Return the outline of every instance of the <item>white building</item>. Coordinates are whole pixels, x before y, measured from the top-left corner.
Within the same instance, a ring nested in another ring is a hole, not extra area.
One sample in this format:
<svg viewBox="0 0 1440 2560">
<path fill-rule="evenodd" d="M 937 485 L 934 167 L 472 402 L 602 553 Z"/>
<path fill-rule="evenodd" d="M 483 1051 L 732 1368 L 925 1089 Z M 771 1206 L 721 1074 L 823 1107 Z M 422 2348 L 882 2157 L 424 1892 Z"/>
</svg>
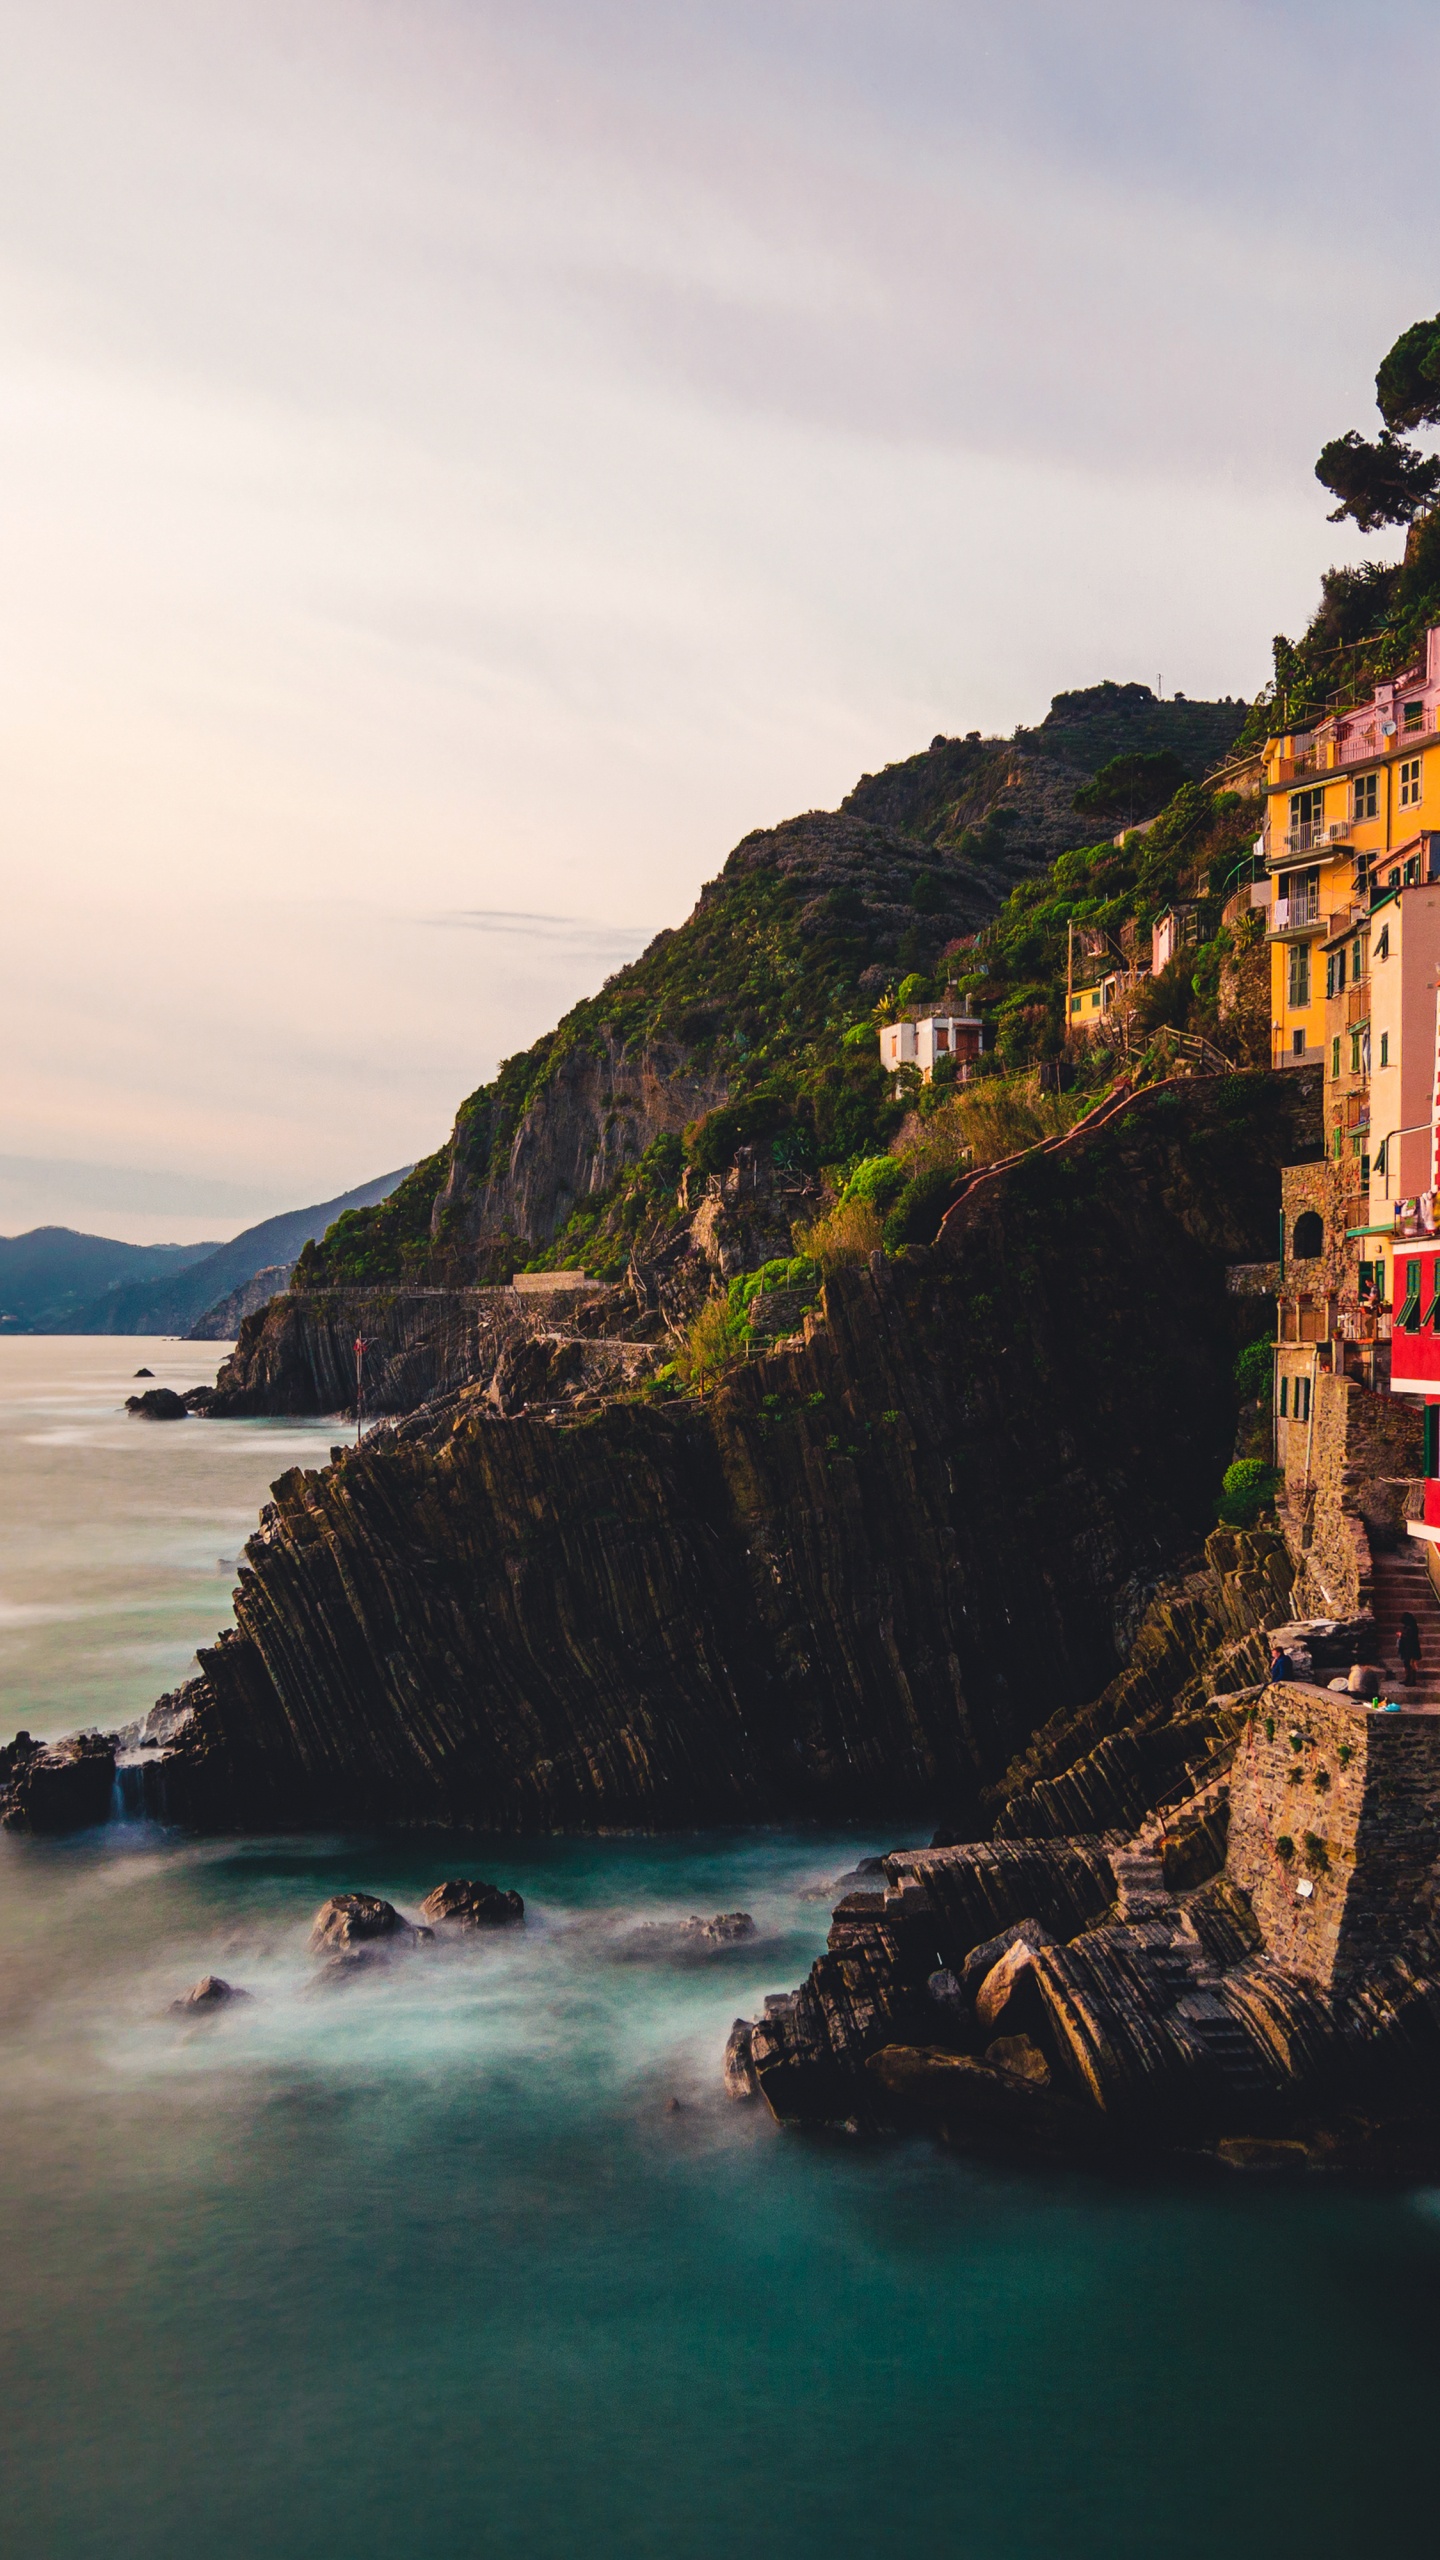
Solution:
<svg viewBox="0 0 1440 2560">
<path fill-rule="evenodd" d="M 967 999 L 963 1009 L 955 989 L 947 989 L 943 998 L 934 1003 L 907 1008 L 899 1018 L 881 1027 L 879 1034 L 881 1062 L 888 1072 L 897 1073 L 905 1066 L 917 1066 L 925 1083 L 930 1082 L 939 1059 L 954 1056 L 959 1081 L 967 1081 L 981 1052 L 983 1034 L 980 1019 L 970 1011 Z"/>
</svg>

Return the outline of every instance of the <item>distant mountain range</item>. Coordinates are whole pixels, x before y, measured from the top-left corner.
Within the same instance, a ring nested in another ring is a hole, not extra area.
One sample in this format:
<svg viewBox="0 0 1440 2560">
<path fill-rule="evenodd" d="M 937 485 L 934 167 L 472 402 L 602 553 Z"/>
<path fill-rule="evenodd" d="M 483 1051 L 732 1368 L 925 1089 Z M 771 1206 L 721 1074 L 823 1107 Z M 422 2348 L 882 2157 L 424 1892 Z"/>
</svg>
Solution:
<svg viewBox="0 0 1440 2560">
<path fill-rule="evenodd" d="M 272 1276 L 269 1294 L 284 1283 L 304 1244 L 319 1237 L 344 1211 L 375 1206 L 397 1187 L 411 1168 L 403 1167 L 336 1198 L 263 1221 L 225 1243 L 136 1246 L 59 1227 L 42 1227 L 13 1238 L 0 1237 L 0 1325 L 9 1332 L 145 1335 L 185 1334 L 246 1289 L 261 1270 Z"/>
</svg>

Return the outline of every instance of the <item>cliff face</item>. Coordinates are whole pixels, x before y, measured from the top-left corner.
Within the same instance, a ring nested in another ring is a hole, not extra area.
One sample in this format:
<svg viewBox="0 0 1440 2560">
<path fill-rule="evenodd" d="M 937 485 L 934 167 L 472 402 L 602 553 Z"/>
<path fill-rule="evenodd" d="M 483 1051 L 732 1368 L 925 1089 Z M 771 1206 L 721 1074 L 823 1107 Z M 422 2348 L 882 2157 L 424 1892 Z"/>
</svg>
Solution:
<svg viewBox="0 0 1440 2560">
<path fill-rule="evenodd" d="M 192 1720 L 162 1778 L 169 1810 L 216 1824 L 349 1817 L 521 1827 L 667 1824 L 796 1814 L 949 1808 L 962 1821 L 1040 1722 L 1112 1678 L 1158 1575 L 1198 1543 L 1233 1436 L 1232 1337 L 1224 1264 L 1256 1255 L 1273 1224 L 1276 1166 L 1306 1149 L 1300 1082 L 1259 1075 L 1158 1092 L 1069 1154 L 1026 1161 L 964 1200 L 936 1249 L 836 1275 L 803 1345 L 756 1359 L 705 1402 L 616 1401 L 574 1426 L 467 1406 L 429 1434 L 282 1479 L 245 1557 L 233 1631 L 203 1658 Z"/>
</svg>

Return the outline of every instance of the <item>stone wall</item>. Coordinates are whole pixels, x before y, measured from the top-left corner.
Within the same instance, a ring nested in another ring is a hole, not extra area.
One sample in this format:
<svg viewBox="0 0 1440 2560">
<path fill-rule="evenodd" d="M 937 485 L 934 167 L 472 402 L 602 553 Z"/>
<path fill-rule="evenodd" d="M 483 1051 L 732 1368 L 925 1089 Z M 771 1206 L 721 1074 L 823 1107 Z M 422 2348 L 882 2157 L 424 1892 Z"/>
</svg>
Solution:
<svg viewBox="0 0 1440 2560">
<path fill-rule="evenodd" d="M 1357 1380 L 1321 1371 L 1314 1381 L 1313 1428 L 1290 1429 L 1297 1450 L 1308 1439 L 1308 1483 L 1301 1469 L 1287 1467 L 1290 1533 L 1302 1575 L 1297 1601 L 1314 1614 L 1354 1615 L 1370 1605 L 1372 1546 L 1394 1546 L 1403 1537 L 1404 1501 L 1410 1484 L 1423 1470 L 1423 1418 L 1408 1399 L 1369 1389 Z"/>
<path fill-rule="evenodd" d="M 1247 1893 L 1273 1961 L 1330 1989 L 1394 1946 L 1412 1941 L 1428 1919 L 1428 1890 L 1440 1842 L 1440 1715 L 1423 1709 L 1381 1713 L 1339 1693 L 1283 1682 L 1268 1689 L 1236 1752 L 1232 1770 L 1227 1875 Z"/>
</svg>

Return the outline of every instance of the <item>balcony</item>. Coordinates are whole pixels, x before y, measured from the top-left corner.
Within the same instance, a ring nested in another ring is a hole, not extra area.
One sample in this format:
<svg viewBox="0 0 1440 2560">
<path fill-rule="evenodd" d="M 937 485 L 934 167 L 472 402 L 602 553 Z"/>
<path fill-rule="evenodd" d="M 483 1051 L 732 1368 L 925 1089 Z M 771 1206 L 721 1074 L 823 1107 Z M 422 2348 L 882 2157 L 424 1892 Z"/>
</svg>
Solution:
<svg viewBox="0 0 1440 2560">
<path fill-rule="evenodd" d="M 1348 819 L 1340 821 L 1318 822 L 1302 825 L 1287 832 L 1282 840 L 1289 855 L 1303 855 L 1329 846 L 1347 843 L 1352 835 L 1352 821 Z"/>
<path fill-rule="evenodd" d="M 1319 928 L 1322 921 L 1320 900 L 1317 893 L 1305 896 L 1293 896 L 1289 899 L 1277 898 L 1272 901 L 1269 910 L 1267 933 L 1271 939 Z"/>
<path fill-rule="evenodd" d="M 1358 1028 L 1368 1020 L 1370 1000 L 1368 978 L 1347 990 L 1345 1019 L 1346 1029 Z"/>
<path fill-rule="evenodd" d="M 1336 1331 L 1339 1339 L 1355 1344 L 1368 1344 L 1390 1341 L 1392 1333 L 1392 1312 L 1369 1305 L 1347 1305 L 1342 1303 L 1336 1314 Z"/>
</svg>

